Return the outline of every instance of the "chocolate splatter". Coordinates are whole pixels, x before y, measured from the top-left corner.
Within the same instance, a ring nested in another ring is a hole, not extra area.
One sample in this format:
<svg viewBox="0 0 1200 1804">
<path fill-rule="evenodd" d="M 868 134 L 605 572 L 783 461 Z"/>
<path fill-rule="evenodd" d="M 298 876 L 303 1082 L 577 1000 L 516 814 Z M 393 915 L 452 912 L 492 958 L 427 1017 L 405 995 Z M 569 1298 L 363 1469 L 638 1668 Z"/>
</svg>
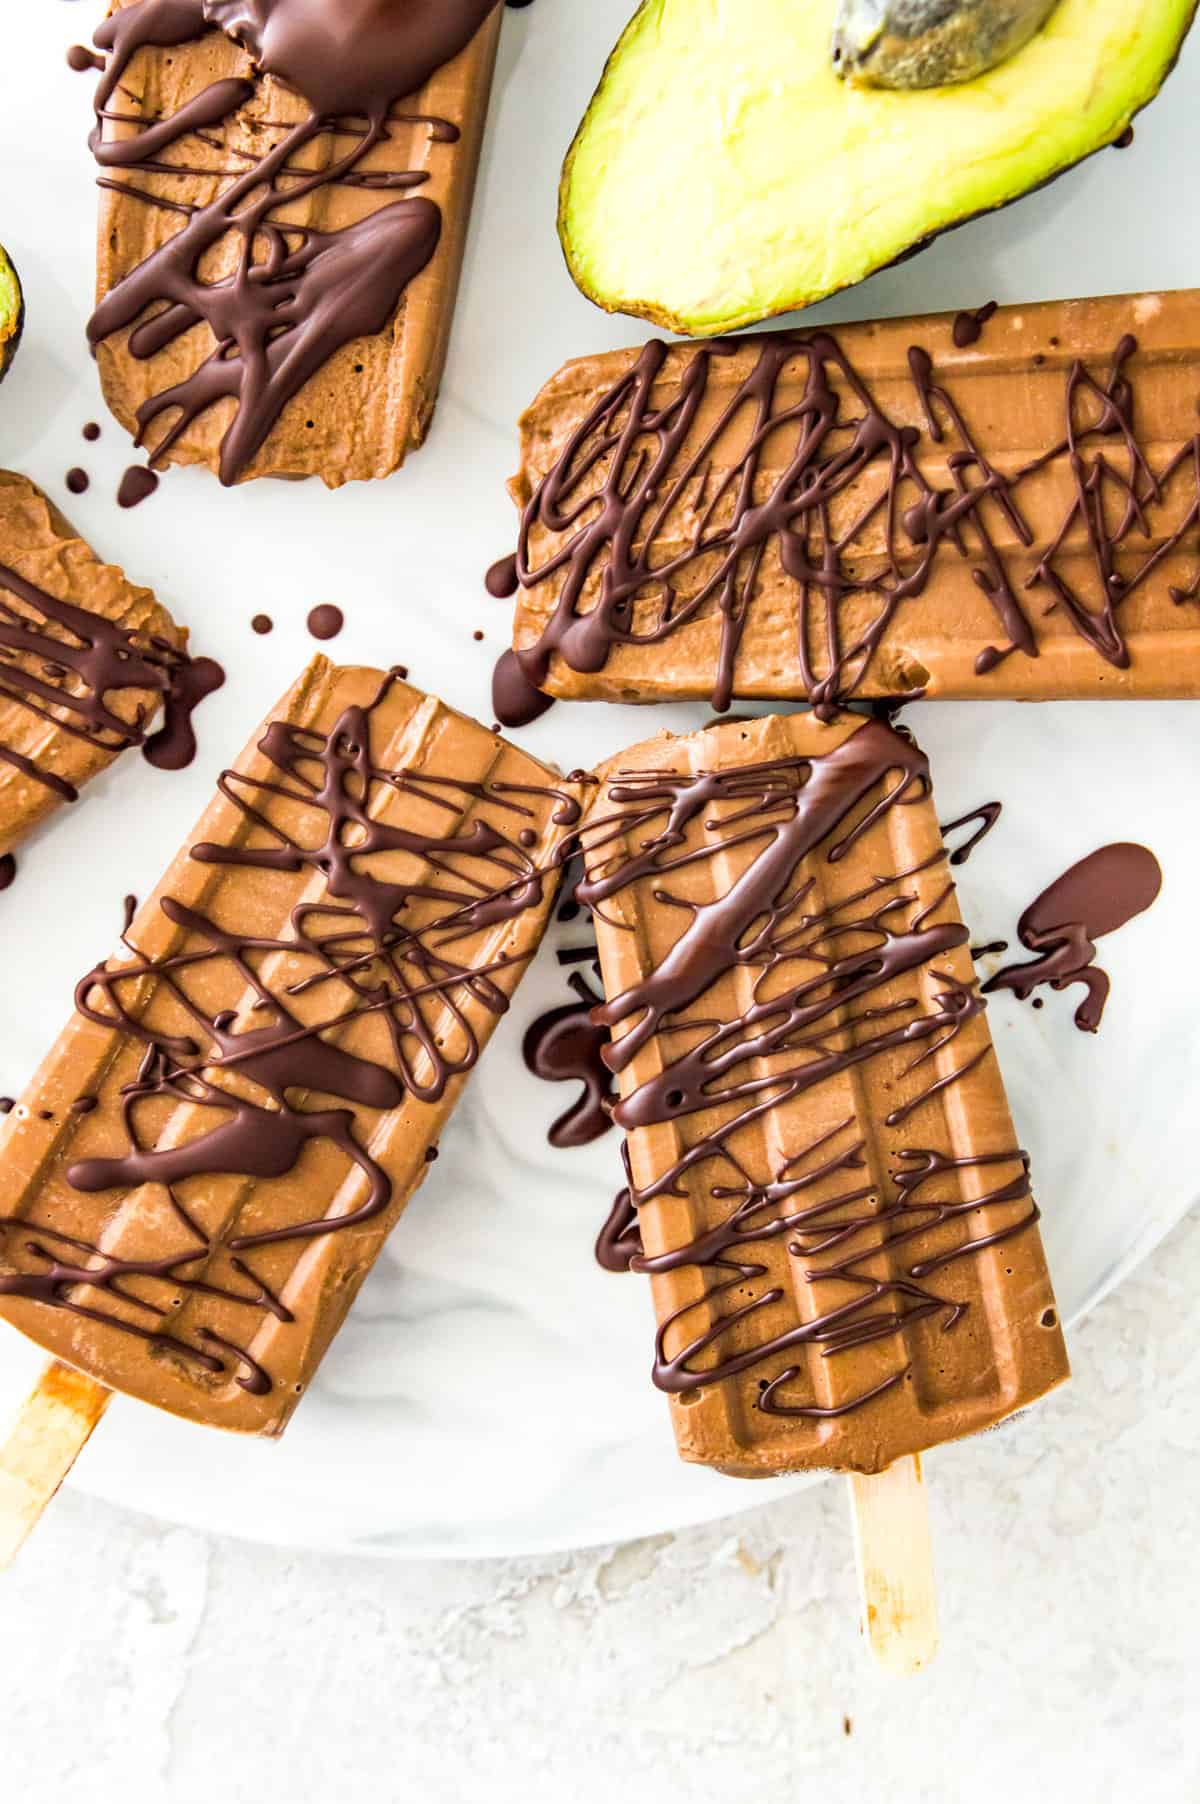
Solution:
<svg viewBox="0 0 1200 1804">
<path fill-rule="evenodd" d="M 344 625 L 344 616 L 342 610 L 334 604 L 319 604 L 310 610 L 307 617 L 307 628 L 312 637 L 320 641 L 326 641 L 338 636 Z"/>
<path fill-rule="evenodd" d="M 550 1127 L 547 1138 L 552 1146 L 563 1148 L 580 1147 L 602 1137 L 613 1126 L 610 1110 L 617 1096 L 602 1054 L 609 1041 L 608 1030 L 592 1023 L 592 1010 L 604 1000 L 591 989 L 583 975 L 573 970 L 567 980 L 579 1000 L 547 1011 L 531 1024 L 523 1039 L 523 1058 L 528 1069 L 538 1077 L 551 1082 L 577 1081 L 583 1084 L 582 1094 Z"/>
<path fill-rule="evenodd" d="M 954 866 L 964 865 L 976 848 L 996 825 L 1002 812 L 1002 803 L 995 801 L 982 804 L 978 808 L 955 820 L 942 825 L 941 830 L 944 838 L 952 832 L 975 821 L 981 823 L 975 832 L 959 846 L 949 853 L 949 863 Z"/>
<path fill-rule="evenodd" d="M 67 471 L 64 484 L 72 495 L 80 495 L 86 492 L 90 485 L 90 480 L 86 471 L 80 467 L 76 466 Z"/>
<path fill-rule="evenodd" d="M 258 635 L 266 635 L 272 632 L 274 624 L 273 619 L 262 612 L 253 616 L 250 623 L 253 631 Z"/>
<path fill-rule="evenodd" d="M 226 672 L 217 661 L 208 657 L 189 658 L 172 669 L 170 683 L 165 695 L 163 724 L 144 744 L 143 755 L 148 763 L 163 770 L 178 770 L 190 764 L 196 753 L 196 741 L 192 718 L 197 705 L 224 684 Z"/>
<path fill-rule="evenodd" d="M 17 872 L 17 866 L 15 858 L 11 853 L 0 855 L 0 891 L 6 890 L 14 882 Z"/>
<path fill-rule="evenodd" d="M 98 441 L 101 436 L 101 426 L 95 422 L 86 422 L 82 429 L 82 438 L 89 443 Z"/>
<path fill-rule="evenodd" d="M 529 725 L 546 713 L 553 703 L 553 697 L 545 693 L 530 679 L 520 653 L 510 649 L 502 653 L 494 669 L 492 687 L 493 710 L 501 726 L 511 730 Z"/>
<path fill-rule="evenodd" d="M 126 469 L 120 481 L 117 493 L 117 503 L 123 509 L 130 509 L 140 504 L 157 490 L 159 479 L 157 474 L 149 468 L 135 465 Z"/>
<path fill-rule="evenodd" d="M 1124 842 L 1107 845 L 1070 867 L 1032 902 L 1017 922 L 1020 943 L 1039 957 L 1001 969 L 982 986 L 985 994 L 1008 989 L 1023 1001 L 1041 984 L 1058 991 L 1077 983 L 1088 992 L 1074 1014 L 1075 1026 L 1085 1032 L 1097 1032 L 1110 990 L 1110 978 L 1095 962 L 1095 941 L 1113 932 L 1150 907 L 1160 892 L 1162 873 L 1154 854 L 1140 844 Z"/>
<path fill-rule="evenodd" d="M 485 576 L 485 586 L 489 595 L 496 599 L 508 599 L 517 592 L 519 585 L 516 557 L 511 554 L 500 559 L 490 567 Z"/>
<path fill-rule="evenodd" d="M 595 1243 L 594 1254 L 596 1261 L 603 1269 L 618 1274 L 629 1273 L 634 1267 L 634 1263 L 644 1252 L 638 1225 L 637 1211 L 629 1188 L 625 1187 L 617 1193 L 611 1210 Z"/>
</svg>

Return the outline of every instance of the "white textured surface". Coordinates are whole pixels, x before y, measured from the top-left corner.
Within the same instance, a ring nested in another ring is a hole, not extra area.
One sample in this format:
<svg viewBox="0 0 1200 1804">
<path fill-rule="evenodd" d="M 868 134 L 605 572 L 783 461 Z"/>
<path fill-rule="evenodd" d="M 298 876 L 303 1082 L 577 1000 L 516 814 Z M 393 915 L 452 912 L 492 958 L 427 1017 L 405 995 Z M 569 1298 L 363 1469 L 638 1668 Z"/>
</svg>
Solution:
<svg viewBox="0 0 1200 1804">
<path fill-rule="evenodd" d="M 107 1803 L 164 1795 L 174 1804 L 336 1804 L 367 1797 L 379 1804 L 742 1804 L 813 1796 L 825 1804 L 1094 1803 L 1132 1795 L 1141 1804 L 1191 1804 L 1200 1794 L 1200 1720 L 1195 1709 L 1195 1596 L 1200 1574 L 1194 1491 L 1200 1384 L 1195 1296 L 1200 1288 L 1200 1214 L 1195 1213 L 1074 1336 L 1075 1383 L 1017 1429 L 932 1456 L 928 1463 L 942 1614 L 941 1658 L 924 1678 L 900 1684 L 877 1675 L 858 1646 L 849 1534 L 841 1485 L 825 1485 L 719 1525 L 553 1559 L 428 1564 L 294 1555 L 162 1526 L 68 1494 L 0 1587 L 1 1795 L 15 1804 Z"/>
<path fill-rule="evenodd" d="M 0 1090 L 17 1090 L 67 1017 L 73 981 L 112 940 L 126 890 L 144 894 L 211 794 L 212 778 L 312 652 L 301 623 L 314 600 L 339 601 L 348 625 L 331 649 L 346 661 L 407 662 L 416 680 L 489 719 L 488 678 L 509 614 L 482 593 L 481 572 L 514 541 L 514 516 L 502 486 L 515 461 L 514 417 L 564 357 L 642 339 L 641 324 L 603 316 L 572 289 L 552 229 L 558 163 L 630 0 L 545 0 L 506 19 L 488 143 L 447 379 L 430 443 L 395 480 L 326 494 L 317 484 L 258 483 L 224 493 L 204 471 L 171 471 L 153 500 L 122 516 L 111 497 L 130 448 L 111 422 L 94 448 L 78 437 L 83 420 L 104 418 L 82 338 L 91 278 L 92 167 L 84 141 L 90 84 L 64 67 L 64 46 L 93 26 L 102 5 L 0 0 L 24 76 L 0 109 L 0 157 L 16 168 L 28 143 L 38 145 L 37 179 L 0 187 L 0 230 L 28 285 L 27 337 L 0 395 L 0 462 L 25 470 L 62 501 L 66 468 L 85 462 L 94 485 L 67 510 L 100 549 L 152 584 L 229 670 L 229 685 L 199 715 L 200 758 L 187 773 L 156 773 L 131 756 L 21 853 L 19 882 L 2 900 L 5 1007 Z M 280 1447 L 215 1437 L 119 1404 L 79 1465 L 75 1482 L 92 1493 L 210 1531 L 247 1530 L 279 1544 L 402 1552 L 515 1553 L 658 1531 L 734 1509 L 737 1485 L 677 1461 L 649 1382 L 650 1310 L 643 1286 L 615 1281 L 592 1266 L 588 1249 L 620 1177 L 612 1138 L 576 1156 L 549 1150 L 543 1131 L 567 1099 L 526 1075 L 516 1054 L 521 1028 L 566 988 L 547 958 L 537 964 L 446 1136 L 439 1166 L 390 1244 Z M 1000 996 L 991 1017 L 1016 1121 L 1032 1156 L 1060 1307 L 1069 1321 L 1177 1221 L 1197 1195 L 1191 1100 L 1200 1090 L 1192 989 L 1178 981 L 1175 951 L 1192 932 L 1200 842 L 1182 798 L 1200 793 L 1200 744 L 1192 704 L 924 705 L 908 716 L 932 757 L 944 820 L 997 795 L 1007 805 L 1003 823 L 960 876 L 965 913 L 982 938 L 1008 937 L 1024 904 L 1071 861 L 1110 839 L 1144 838 L 1164 863 L 1164 891 L 1153 912 L 1103 943 L 1114 995 L 1095 1043 L 1070 1026 L 1077 995 L 1052 996 L 1040 1014 Z M 1200 89 L 1200 32 L 1128 152 L 1107 152 L 1029 201 L 970 227 L 819 311 L 824 319 L 1195 281 L 1194 233 L 1181 228 L 1170 170 L 1191 167 Z M 696 725 L 706 707 L 644 709 L 560 704 L 522 739 L 566 768 L 613 752 L 661 724 Z M 0 1337 L 0 1416 L 33 1378 L 38 1357 L 7 1330 Z M 255 639 L 248 621 L 262 607 L 278 621 L 270 638 Z"/>
</svg>

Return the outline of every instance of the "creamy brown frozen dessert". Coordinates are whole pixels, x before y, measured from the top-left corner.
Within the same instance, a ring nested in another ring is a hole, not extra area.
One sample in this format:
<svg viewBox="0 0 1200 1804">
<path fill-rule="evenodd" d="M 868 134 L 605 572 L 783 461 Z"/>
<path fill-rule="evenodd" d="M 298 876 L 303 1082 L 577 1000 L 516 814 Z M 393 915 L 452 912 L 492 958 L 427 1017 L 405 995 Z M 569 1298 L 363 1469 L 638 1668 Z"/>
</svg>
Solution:
<svg viewBox="0 0 1200 1804">
<path fill-rule="evenodd" d="M 682 1456 L 745 1477 L 819 1467 L 877 1473 L 898 1458 L 992 1425 L 1065 1379 L 1068 1369 L 1032 1198 L 1027 1160 L 1011 1121 L 919 749 L 883 722 L 847 716 L 828 726 L 811 714 L 732 722 L 686 737 L 661 736 L 608 761 L 583 826 L 586 878 L 576 893 L 593 910 L 607 1001 L 592 1017 L 610 1033 L 640 1246 L 631 1268 L 650 1275 L 659 1325 L 653 1379 L 668 1394 Z"/>
<path fill-rule="evenodd" d="M 95 34 L 104 60 L 92 144 L 101 170 L 96 311 L 89 327 L 106 398 L 120 421 L 150 447 L 155 463 L 204 463 L 228 483 L 258 475 L 320 476 L 329 486 L 390 473 L 426 435 L 444 362 L 500 24 L 497 0 L 124 0 Z"/>
<path fill-rule="evenodd" d="M 496 678 L 500 718 L 513 721 L 537 708 L 536 693 L 634 702 L 711 696 L 720 708 L 736 697 L 804 699 L 827 711 L 846 698 L 912 694 L 969 699 L 1135 698 L 1200 696 L 1200 467 L 1196 456 L 1200 299 L 1191 291 L 1059 303 L 754 336 L 702 346 L 661 344 L 576 360 L 551 379 L 521 421 L 521 470 L 510 487 L 522 515 L 517 555 L 490 573 L 492 591 L 517 593 L 513 645 Z"/>
<path fill-rule="evenodd" d="M 78 797 L 81 788 L 129 747 L 140 746 L 151 761 L 172 767 L 189 761 L 195 748 L 189 721 L 191 707 L 221 682 L 223 672 L 211 659 L 191 659 L 186 649 L 188 636 L 149 590 L 131 583 L 118 567 L 102 562 L 40 490 L 22 475 L 0 470 L 0 853 L 6 857 L 47 814 Z M 165 725 L 151 732 L 165 705 Z"/>
<path fill-rule="evenodd" d="M 316 660 L 255 734 L 162 881 L 125 930 L 119 950 L 79 982 L 76 1013 L 6 1124 L 0 1144 L 0 1313 L 58 1357 L 103 1383 L 203 1423 L 267 1434 L 281 1432 L 391 1228 L 437 1154 L 437 1138 L 538 944 L 554 897 L 564 844 L 580 817 L 575 785 L 394 675 Z"/>
</svg>

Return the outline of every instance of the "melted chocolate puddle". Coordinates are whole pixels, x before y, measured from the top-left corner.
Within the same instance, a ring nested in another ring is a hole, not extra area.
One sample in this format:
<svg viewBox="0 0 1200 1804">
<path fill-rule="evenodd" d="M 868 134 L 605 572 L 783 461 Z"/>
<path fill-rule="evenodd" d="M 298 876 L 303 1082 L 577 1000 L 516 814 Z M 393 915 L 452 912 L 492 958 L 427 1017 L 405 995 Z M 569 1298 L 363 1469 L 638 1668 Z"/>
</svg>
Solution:
<svg viewBox="0 0 1200 1804">
<path fill-rule="evenodd" d="M 1083 1032 L 1097 1032 L 1110 990 L 1109 975 L 1095 964 L 1095 941 L 1113 932 L 1150 907 L 1160 893 L 1162 873 L 1154 854 L 1140 844 L 1124 842 L 1105 846 L 1072 866 L 1033 901 L 1020 917 L 1017 934 L 1023 946 L 1039 955 L 1034 960 L 1004 967 L 983 985 L 984 994 L 1006 989 L 1025 1001 L 1040 984 L 1059 991 L 1077 983 L 1088 992 L 1074 1014 L 1075 1025 Z"/>
<path fill-rule="evenodd" d="M 117 493 L 117 505 L 124 510 L 136 507 L 156 491 L 159 485 L 159 478 L 153 469 L 135 465 L 126 469 L 120 481 Z"/>
</svg>

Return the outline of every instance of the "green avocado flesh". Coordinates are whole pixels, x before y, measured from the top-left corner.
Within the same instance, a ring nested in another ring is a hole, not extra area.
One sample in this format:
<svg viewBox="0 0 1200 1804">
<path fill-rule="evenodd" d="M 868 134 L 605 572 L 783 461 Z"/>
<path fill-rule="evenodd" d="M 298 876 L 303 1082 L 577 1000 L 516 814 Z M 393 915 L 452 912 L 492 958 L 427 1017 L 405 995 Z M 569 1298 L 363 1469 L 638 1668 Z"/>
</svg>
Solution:
<svg viewBox="0 0 1200 1804">
<path fill-rule="evenodd" d="M 830 47 L 837 0 L 646 0 L 619 41 L 565 163 L 560 198 L 560 236 L 574 281 L 596 303 L 695 336 L 726 331 L 815 301 L 862 279 L 950 226 L 1015 199 L 1120 136 L 1170 72 L 1198 0 L 1061 0 L 1040 32 L 1012 57 L 974 80 L 935 89 L 899 92 L 848 85 L 834 75 Z"/>
<path fill-rule="evenodd" d="M 19 341 L 23 324 L 24 311 L 21 287 L 15 269 L 0 245 L 0 380 L 6 373 Z"/>
</svg>

